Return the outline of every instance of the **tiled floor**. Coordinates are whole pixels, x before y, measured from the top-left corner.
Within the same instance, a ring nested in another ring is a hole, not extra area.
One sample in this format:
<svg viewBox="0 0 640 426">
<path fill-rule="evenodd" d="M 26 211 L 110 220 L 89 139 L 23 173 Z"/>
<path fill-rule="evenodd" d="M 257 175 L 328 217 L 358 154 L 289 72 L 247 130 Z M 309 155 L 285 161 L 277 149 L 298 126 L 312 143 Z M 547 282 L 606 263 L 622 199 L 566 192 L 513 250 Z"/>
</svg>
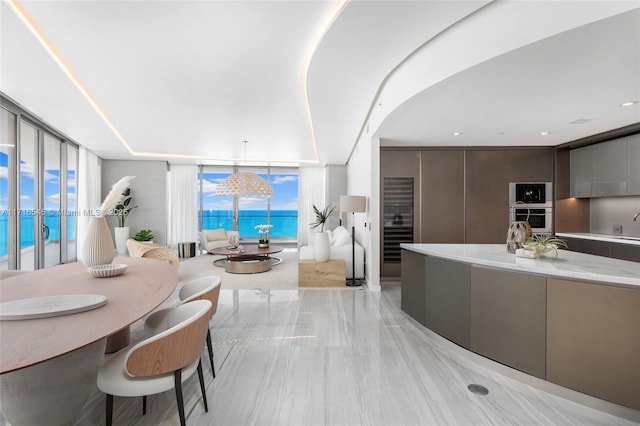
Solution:
<svg viewBox="0 0 640 426">
<path fill-rule="evenodd" d="M 638 424 L 560 397 L 508 377 L 475 361 L 451 343 L 419 327 L 400 311 L 399 286 L 390 285 L 381 294 L 358 289 L 251 290 L 222 290 L 218 311 L 212 321 L 217 379 L 212 378 L 207 358 L 203 357 L 210 412 L 204 412 L 195 374 L 185 385 L 187 424 L 193 426 L 216 425 L 469 425 L 484 424 L 551 425 L 612 425 Z M 142 416 L 142 399 L 116 398 L 114 423 L 120 425 L 176 425 L 178 420 L 173 391 L 150 397 L 147 415 Z M 97 391 L 86 406 L 77 425 L 104 425 L 104 396 Z M 468 392 L 467 385 L 477 383 L 489 388 L 489 395 L 481 396 Z"/>
<path fill-rule="evenodd" d="M 217 378 L 212 378 L 208 363 L 204 363 L 210 412 L 204 413 L 195 375 L 185 386 L 187 422 L 191 426 L 206 425 L 471 425 L 480 424 L 555 425 L 620 425 L 637 423 L 571 401 L 515 380 L 477 363 L 454 345 L 416 325 L 400 311 L 399 286 L 385 286 L 382 294 L 356 289 L 254 290 L 222 290 L 217 314 L 212 322 Z M 167 392 L 150 398 L 148 413 L 143 418 L 141 399 L 116 398 L 116 424 L 129 425 L 178 424 L 174 393 Z M 98 391 L 86 407 L 77 425 L 104 424 L 104 398 Z M 473 382 L 489 388 L 489 394 L 483 397 L 472 393 L 466 388 Z"/>
</svg>

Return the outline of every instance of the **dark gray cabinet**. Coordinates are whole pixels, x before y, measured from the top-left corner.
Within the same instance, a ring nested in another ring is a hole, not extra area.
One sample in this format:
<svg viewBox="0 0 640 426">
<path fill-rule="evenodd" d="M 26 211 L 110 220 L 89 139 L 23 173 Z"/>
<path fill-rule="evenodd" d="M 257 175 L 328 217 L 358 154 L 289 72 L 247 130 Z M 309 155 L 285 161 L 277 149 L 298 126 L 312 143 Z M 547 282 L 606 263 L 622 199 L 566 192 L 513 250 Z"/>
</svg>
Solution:
<svg viewBox="0 0 640 426">
<path fill-rule="evenodd" d="M 426 307 L 425 302 L 426 278 L 426 256 L 406 250 L 401 250 L 401 284 L 402 288 L 401 295 L 401 309 L 421 324 L 425 326 L 425 311 Z"/>
<path fill-rule="evenodd" d="M 428 256 L 426 260 L 425 301 L 425 326 L 446 338 L 464 347 L 469 349 L 469 323 L 470 301 L 470 265 Z"/>
<path fill-rule="evenodd" d="M 640 246 L 628 244 L 577 238 L 572 238 L 562 237 L 563 240 L 567 242 L 568 250 L 589 254 L 636 262 L 640 262 Z"/>
<path fill-rule="evenodd" d="M 545 379 L 546 323 L 546 278 L 542 277 L 474 266 L 471 271 L 470 336 L 470 350 L 494 360 L 540 378 Z"/>
<path fill-rule="evenodd" d="M 628 153 L 629 168 L 628 183 L 628 195 L 640 195 L 640 133 L 628 137 L 628 142 L 629 146 Z"/>
</svg>

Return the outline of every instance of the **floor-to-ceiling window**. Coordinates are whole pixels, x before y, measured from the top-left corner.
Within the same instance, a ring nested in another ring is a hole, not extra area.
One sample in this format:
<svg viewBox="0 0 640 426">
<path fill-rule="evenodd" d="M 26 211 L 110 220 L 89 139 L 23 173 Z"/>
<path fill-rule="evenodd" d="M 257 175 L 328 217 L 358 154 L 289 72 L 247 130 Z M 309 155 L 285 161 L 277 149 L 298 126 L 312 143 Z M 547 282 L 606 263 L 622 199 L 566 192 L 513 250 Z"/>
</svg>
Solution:
<svg viewBox="0 0 640 426">
<path fill-rule="evenodd" d="M 0 144 L 0 269 L 33 270 L 75 260 L 76 256 L 75 239 L 77 209 L 75 199 L 75 191 L 77 180 L 78 151 L 77 146 L 3 97 L 0 118 L 1 139 Z"/>
<path fill-rule="evenodd" d="M 210 229 L 223 228 L 227 230 L 238 230 L 241 239 L 252 240 L 259 238 L 259 233 L 255 226 L 262 224 L 272 224 L 270 235 L 271 240 L 297 240 L 298 202 L 298 170 L 294 168 L 256 167 L 231 167 L 205 166 L 200 169 L 199 177 L 200 187 L 199 207 L 200 217 L 200 229 Z M 271 198 L 251 196 L 219 196 L 214 193 L 218 183 L 236 171 L 251 172 L 256 174 L 270 183 L 273 188 L 274 194 Z"/>
</svg>

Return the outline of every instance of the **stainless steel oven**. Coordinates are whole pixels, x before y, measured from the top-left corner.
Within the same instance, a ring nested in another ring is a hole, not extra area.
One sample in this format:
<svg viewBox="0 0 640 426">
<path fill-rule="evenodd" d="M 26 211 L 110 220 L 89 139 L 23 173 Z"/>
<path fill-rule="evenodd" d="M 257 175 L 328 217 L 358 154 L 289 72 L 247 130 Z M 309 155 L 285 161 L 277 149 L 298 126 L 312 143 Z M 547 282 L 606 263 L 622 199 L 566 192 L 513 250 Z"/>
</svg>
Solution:
<svg viewBox="0 0 640 426">
<path fill-rule="evenodd" d="M 533 233 L 551 235 L 553 232 L 553 212 L 552 208 L 553 204 L 552 187 L 552 182 L 514 182 L 509 184 L 509 213 L 510 221 L 526 221 L 530 224 Z"/>
<path fill-rule="evenodd" d="M 553 195 L 552 194 L 552 182 L 513 182 L 509 184 L 509 206 L 513 206 L 514 203 L 525 204 L 531 207 L 552 208 Z"/>
</svg>

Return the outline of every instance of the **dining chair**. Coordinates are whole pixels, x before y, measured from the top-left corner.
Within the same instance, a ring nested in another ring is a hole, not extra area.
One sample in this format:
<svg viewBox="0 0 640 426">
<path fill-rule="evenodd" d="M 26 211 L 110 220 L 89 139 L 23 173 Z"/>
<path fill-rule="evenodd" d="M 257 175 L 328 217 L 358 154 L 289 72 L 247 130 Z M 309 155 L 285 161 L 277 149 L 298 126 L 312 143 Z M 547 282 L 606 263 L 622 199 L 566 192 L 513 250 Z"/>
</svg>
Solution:
<svg viewBox="0 0 640 426">
<path fill-rule="evenodd" d="M 191 280 L 185 283 L 178 291 L 180 303 L 187 303 L 194 300 L 209 300 L 212 304 L 212 306 L 209 318 L 213 317 L 217 310 L 219 296 L 221 285 L 221 277 L 212 275 Z M 148 316 L 144 322 L 145 331 L 149 334 L 154 334 L 166 326 L 166 318 L 170 311 L 170 308 L 166 308 L 157 311 Z M 207 329 L 206 344 L 213 376 L 216 378 L 213 357 L 213 352 L 211 334 L 210 329 Z"/>
<path fill-rule="evenodd" d="M 97 387 L 106 394 L 106 426 L 112 425 L 114 396 L 130 397 L 143 396 L 143 414 L 146 414 L 146 396 L 163 392 L 175 387 L 176 397 L 181 425 L 185 426 L 185 418 L 182 385 L 197 369 L 205 411 L 208 412 L 208 408 L 200 355 L 202 351 L 202 341 L 205 337 L 208 329 L 209 315 L 212 305 L 209 300 L 196 300 L 171 309 L 166 316 L 166 329 L 140 342 L 122 349 L 106 360 L 98 372 Z"/>
</svg>

